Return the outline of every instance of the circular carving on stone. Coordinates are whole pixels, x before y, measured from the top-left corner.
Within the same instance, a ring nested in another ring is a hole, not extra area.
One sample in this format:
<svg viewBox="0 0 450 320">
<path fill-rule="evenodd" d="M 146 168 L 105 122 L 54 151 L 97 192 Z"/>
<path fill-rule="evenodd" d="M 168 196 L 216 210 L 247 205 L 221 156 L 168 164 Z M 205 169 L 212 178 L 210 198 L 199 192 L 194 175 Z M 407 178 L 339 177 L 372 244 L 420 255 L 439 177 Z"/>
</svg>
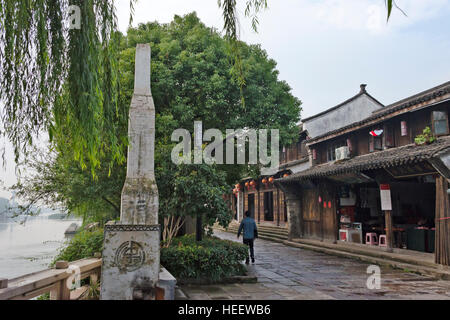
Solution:
<svg viewBox="0 0 450 320">
<path fill-rule="evenodd" d="M 129 241 L 122 243 L 119 247 L 116 252 L 115 259 L 115 263 L 117 267 L 121 270 L 129 272 L 134 271 L 142 267 L 145 261 L 145 253 L 141 244 L 137 242 L 133 241 Z"/>
</svg>

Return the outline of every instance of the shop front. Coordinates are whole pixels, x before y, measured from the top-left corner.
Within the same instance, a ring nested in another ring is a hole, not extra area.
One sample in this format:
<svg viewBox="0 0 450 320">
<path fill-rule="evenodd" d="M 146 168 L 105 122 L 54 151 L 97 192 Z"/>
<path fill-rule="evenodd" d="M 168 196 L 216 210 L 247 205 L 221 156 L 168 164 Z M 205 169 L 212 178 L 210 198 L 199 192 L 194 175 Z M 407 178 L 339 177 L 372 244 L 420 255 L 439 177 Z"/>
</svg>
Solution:
<svg viewBox="0 0 450 320">
<path fill-rule="evenodd" d="M 298 225 L 291 227 L 292 238 L 300 238 L 332 242 L 342 242 L 389 251 L 403 249 L 416 252 L 435 253 L 437 263 L 448 265 L 450 253 L 449 230 L 450 214 L 447 173 L 438 166 L 435 161 L 441 151 L 448 151 L 450 140 L 446 139 L 429 146 L 412 146 L 382 151 L 375 154 L 361 156 L 339 163 L 318 165 L 306 171 L 276 182 L 287 195 L 290 219 Z"/>
<path fill-rule="evenodd" d="M 392 247 L 432 253 L 434 252 L 435 230 L 436 174 L 432 174 L 400 179 L 390 179 L 388 183 L 379 184 L 374 181 L 355 184 L 341 184 L 337 189 L 337 201 L 338 205 L 337 216 L 340 241 L 364 244 L 381 247 L 388 247 L 388 223 L 386 219 L 386 211 L 389 211 L 392 225 L 391 231 Z M 389 210 L 383 210 L 383 201 L 387 205 Z M 383 199 L 383 194 L 389 194 L 388 199 Z"/>
</svg>

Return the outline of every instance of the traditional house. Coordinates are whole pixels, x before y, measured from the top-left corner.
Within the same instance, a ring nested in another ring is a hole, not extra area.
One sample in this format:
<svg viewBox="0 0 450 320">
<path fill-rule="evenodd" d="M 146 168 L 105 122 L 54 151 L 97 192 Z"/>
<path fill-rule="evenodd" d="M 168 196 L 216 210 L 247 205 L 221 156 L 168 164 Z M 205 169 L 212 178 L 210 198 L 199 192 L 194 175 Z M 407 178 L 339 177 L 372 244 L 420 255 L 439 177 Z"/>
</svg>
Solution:
<svg viewBox="0 0 450 320">
<path fill-rule="evenodd" d="M 310 168 L 275 181 L 275 185 L 284 191 L 287 204 L 290 238 L 304 238 L 335 242 L 342 241 L 361 243 L 378 244 L 390 250 L 394 247 L 435 253 L 436 263 L 450 265 L 450 206 L 449 202 L 450 156 L 449 114 L 450 110 L 450 81 L 438 86 L 374 111 L 370 116 L 316 135 L 307 141 L 310 157 Z"/>
<path fill-rule="evenodd" d="M 366 85 L 361 85 L 360 90 L 356 95 L 338 105 L 316 115 L 303 120 L 299 127 L 299 138 L 293 145 L 283 147 L 280 154 L 280 165 L 278 173 L 272 176 L 261 176 L 255 179 L 250 177 L 242 179 L 235 187 L 232 205 L 235 221 L 240 221 L 243 217 L 243 213 L 248 210 L 258 223 L 283 228 L 288 228 L 288 216 L 284 192 L 273 183 L 277 179 L 299 173 L 310 168 L 311 162 L 306 145 L 309 140 L 350 124 L 363 119 L 376 110 L 383 109 L 383 105 L 370 95 L 366 90 Z"/>
</svg>

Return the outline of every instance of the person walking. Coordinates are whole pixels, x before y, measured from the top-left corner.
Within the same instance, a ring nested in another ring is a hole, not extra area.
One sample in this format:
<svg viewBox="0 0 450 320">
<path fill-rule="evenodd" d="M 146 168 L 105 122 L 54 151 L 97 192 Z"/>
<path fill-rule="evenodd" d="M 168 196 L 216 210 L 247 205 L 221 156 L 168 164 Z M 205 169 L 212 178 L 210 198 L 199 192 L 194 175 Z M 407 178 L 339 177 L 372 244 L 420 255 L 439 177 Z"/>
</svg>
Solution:
<svg viewBox="0 0 450 320">
<path fill-rule="evenodd" d="M 250 251 L 250 256 L 252 260 L 252 263 L 255 263 L 254 252 L 254 239 L 258 237 L 258 233 L 255 221 L 254 219 L 250 217 L 250 213 L 251 212 L 247 211 L 245 213 L 245 217 L 242 221 L 239 227 L 237 237 L 239 238 L 242 231 L 243 231 L 243 243 L 247 245 L 249 247 Z M 246 260 L 246 264 L 249 264 L 249 257 L 247 256 Z"/>
</svg>

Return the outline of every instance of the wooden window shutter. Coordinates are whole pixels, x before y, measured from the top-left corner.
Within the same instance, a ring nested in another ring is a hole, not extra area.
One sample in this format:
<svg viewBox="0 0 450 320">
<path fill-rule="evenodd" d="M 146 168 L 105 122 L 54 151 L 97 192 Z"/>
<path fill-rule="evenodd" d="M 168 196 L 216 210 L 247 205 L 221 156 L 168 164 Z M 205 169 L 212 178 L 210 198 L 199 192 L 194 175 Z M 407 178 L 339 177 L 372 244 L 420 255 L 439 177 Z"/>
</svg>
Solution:
<svg viewBox="0 0 450 320">
<path fill-rule="evenodd" d="M 374 138 L 375 137 L 371 136 L 369 138 L 369 152 L 374 152 Z"/>
<path fill-rule="evenodd" d="M 391 125 L 386 125 L 385 128 L 385 147 L 393 147 L 395 146 L 394 137 L 394 131 Z"/>
</svg>

